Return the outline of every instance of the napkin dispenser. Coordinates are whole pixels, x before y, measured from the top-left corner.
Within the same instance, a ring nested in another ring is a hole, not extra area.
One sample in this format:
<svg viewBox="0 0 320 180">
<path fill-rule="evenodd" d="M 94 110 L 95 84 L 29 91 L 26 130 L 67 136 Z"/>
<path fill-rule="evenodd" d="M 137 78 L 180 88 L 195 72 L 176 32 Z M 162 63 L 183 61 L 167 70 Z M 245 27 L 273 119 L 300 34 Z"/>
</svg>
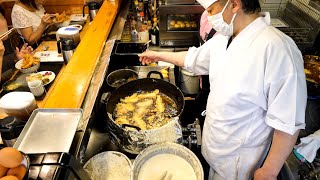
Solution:
<svg viewBox="0 0 320 180">
<path fill-rule="evenodd" d="M 61 40 L 59 39 L 61 38 L 68 39 L 72 39 L 76 46 L 80 43 L 80 38 L 79 29 L 75 27 L 69 26 L 65 27 L 63 27 L 58 29 L 56 36 L 57 37 L 57 41 Z"/>
</svg>

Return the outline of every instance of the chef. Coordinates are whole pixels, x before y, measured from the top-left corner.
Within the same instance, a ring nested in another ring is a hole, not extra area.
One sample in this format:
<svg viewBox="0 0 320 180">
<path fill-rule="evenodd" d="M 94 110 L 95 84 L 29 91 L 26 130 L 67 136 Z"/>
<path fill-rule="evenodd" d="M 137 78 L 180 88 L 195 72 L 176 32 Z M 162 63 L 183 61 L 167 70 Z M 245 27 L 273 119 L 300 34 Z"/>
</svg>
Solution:
<svg viewBox="0 0 320 180">
<path fill-rule="evenodd" d="M 140 60 L 143 64 L 160 61 L 164 61 L 172 63 L 200 75 L 209 74 L 210 84 L 210 93 L 208 98 L 206 118 L 203 129 L 202 153 L 210 166 L 209 179 L 244 180 L 252 178 L 256 180 L 266 179 L 275 180 L 279 172 L 295 143 L 300 129 L 305 128 L 305 111 L 307 95 L 302 55 L 292 39 L 270 25 L 270 13 L 260 13 L 261 10 L 259 0 L 197 0 L 208 12 L 208 20 L 218 33 L 199 48 L 192 47 L 186 52 L 171 53 L 148 51 L 140 55 Z"/>
</svg>

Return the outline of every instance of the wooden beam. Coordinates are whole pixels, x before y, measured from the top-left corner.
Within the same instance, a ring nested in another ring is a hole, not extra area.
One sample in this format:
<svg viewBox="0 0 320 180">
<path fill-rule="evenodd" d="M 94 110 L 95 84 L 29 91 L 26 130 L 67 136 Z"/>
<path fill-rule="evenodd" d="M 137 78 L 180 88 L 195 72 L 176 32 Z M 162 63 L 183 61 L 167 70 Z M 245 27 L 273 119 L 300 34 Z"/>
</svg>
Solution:
<svg viewBox="0 0 320 180">
<path fill-rule="evenodd" d="M 59 79 L 59 83 L 55 87 L 51 87 L 52 91 L 49 95 L 47 102 L 44 104 L 44 108 L 80 108 L 89 86 L 90 82 L 98 61 L 105 42 L 112 27 L 115 18 L 120 6 L 119 0 L 114 1 L 116 2 L 104 1 L 104 2 L 97 15 L 92 23 L 88 29 L 86 33 L 74 54 L 70 60 L 63 73 Z"/>
</svg>

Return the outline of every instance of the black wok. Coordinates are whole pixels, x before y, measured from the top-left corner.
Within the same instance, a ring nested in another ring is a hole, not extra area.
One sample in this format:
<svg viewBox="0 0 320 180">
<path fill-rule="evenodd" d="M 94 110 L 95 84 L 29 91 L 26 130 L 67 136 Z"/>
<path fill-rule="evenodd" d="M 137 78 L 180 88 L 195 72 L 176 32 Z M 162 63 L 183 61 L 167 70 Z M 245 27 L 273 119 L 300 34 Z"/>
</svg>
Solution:
<svg viewBox="0 0 320 180">
<path fill-rule="evenodd" d="M 150 130 L 140 131 L 139 127 L 124 124 L 120 125 L 116 124 L 113 119 L 112 115 L 114 110 L 116 106 L 120 101 L 120 99 L 124 98 L 133 94 L 140 91 L 153 91 L 158 88 L 160 92 L 166 95 L 170 98 L 176 103 L 177 107 L 177 112 L 176 117 L 180 117 L 184 107 L 184 97 L 180 89 L 174 85 L 168 82 L 161 79 L 147 78 L 127 82 L 126 84 L 122 85 L 112 92 L 106 104 L 106 108 L 108 116 L 106 119 L 107 123 L 108 131 L 111 136 L 111 141 L 123 150 L 133 154 L 137 154 L 149 145 L 146 140 L 147 139 L 149 143 L 151 139 L 148 139 L 149 134 L 147 132 L 154 131 L 162 132 L 159 128 Z M 162 77 L 162 73 L 155 71 L 150 71 L 147 77 L 149 77 L 153 73 L 157 73 Z M 127 126 L 134 128 L 139 131 L 136 131 L 125 130 Z M 175 126 L 171 128 L 180 128 Z"/>
<path fill-rule="evenodd" d="M 178 117 L 182 113 L 184 106 L 184 97 L 180 89 L 176 86 L 168 82 L 161 79 L 147 78 L 142 78 L 144 79 L 140 79 L 132 81 L 120 86 L 114 91 L 113 91 L 108 100 L 107 105 L 107 113 L 113 114 L 113 112 L 116 106 L 120 101 L 121 98 L 124 98 L 133 94 L 137 92 L 144 91 L 153 91 L 158 88 L 160 92 L 168 96 L 169 97 L 176 103 L 177 107 L 178 114 L 177 115 Z M 155 71 L 150 71 L 147 76 L 150 77 L 150 75 L 154 73 L 158 74 L 162 77 L 162 73 Z"/>
</svg>

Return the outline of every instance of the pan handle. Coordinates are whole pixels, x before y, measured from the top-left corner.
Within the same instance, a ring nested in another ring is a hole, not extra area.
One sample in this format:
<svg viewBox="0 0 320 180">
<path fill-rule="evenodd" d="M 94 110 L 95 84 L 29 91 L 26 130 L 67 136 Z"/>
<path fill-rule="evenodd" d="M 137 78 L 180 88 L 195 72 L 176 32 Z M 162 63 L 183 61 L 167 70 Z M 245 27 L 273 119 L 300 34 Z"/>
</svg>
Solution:
<svg viewBox="0 0 320 180">
<path fill-rule="evenodd" d="M 129 127 L 134 128 L 139 131 L 141 130 L 141 128 L 133 125 L 127 124 L 121 124 L 122 128 L 124 128 Z"/>
<path fill-rule="evenodd" d="M 150 78 L 151 74 L 157 74 L 161 77 L 159 78 L 163 80 L 164 78 L 162 74 L 163 73 L 161 73 L 158 71 L 151 71 L 147 74 L 147 78 Z"/>
</svg>

